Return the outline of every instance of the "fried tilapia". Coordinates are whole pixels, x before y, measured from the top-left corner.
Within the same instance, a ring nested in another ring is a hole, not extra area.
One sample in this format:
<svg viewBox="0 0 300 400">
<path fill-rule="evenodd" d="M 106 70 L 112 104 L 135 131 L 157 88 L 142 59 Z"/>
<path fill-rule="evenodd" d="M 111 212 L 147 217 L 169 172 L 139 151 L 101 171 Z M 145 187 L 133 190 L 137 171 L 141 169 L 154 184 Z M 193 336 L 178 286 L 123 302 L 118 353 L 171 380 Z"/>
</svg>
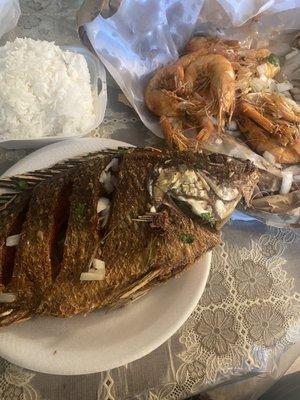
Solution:
<svg viewBox="0 0 300 400">
<path fill-rule="evenodd" d="M 34 315 L 48 315 L 63 317 L 89 313 L 93 310 L 119 307 L 145 293 L 155 285 L 179 274 L 190 266 L 198 258 L 220 242 L 220 228 L 228 218 L 242 197 L 248 200 L 257 181 L 257 172 L 252 163 L 217 154 L 182 152 L 152 149 L 120 149 L 104 151 L 69 160 L 55 165 L 49 169 L 0 180 L 0 189 L 5 192 L 0 197 L 0 326 L 27 319 Z"/>
</svg>

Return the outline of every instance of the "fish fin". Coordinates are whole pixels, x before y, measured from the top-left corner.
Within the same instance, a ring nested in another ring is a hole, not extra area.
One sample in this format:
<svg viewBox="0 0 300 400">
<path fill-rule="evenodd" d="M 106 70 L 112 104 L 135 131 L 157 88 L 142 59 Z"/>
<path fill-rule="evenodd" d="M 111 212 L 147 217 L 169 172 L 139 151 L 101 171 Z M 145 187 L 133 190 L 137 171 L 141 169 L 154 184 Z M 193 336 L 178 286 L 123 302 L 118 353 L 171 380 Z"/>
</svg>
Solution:
<svg viewBox="0 0 300 400">
<path fill-rule="evenodd" d="M 18 195 L 28 193 L 39 184 L 44 181 L 58 177 L 59 177 L 79 166 L 83 163 L 93 160 L 99 156 L 104 157 L 109 155 L 114 156 L 122 156 L 130 148 L 120 147 L 121 148 L 103 150 L 92 153 L 88 153 L 84 155 L 65 160 L 45 169 L 26 172 L 26 173 L 14 176 L 0 178 L 0 211 L 4 210 Z"/>
<path fill-rule="evenodd" d="M 2 327 L 10 325 L 13 323 L 24 321 L 30 318 L 31 318 L 32 314 L 29 310 L 17 309 L 8 309 L 0 312 L 0 327 Z"/>
<path fill-rule="evenodd" d="M 64 161 L 57 163 L 50 167 L 45 169 L 31 171 L 14 176 L 0 178 L 0 212 L 8 206 L 13 201 L 15 197 L 22 193 L 29 192 L 42 182 L 47 180 L 62 176 L 67 172 L 69 172 L 78 167 L 85 162 L 91 161 L 98 157 L 105 157 L 109 156 L 122 158 L 124 154 L 139 149 L 134 147 L 119 147 L 116 149 L 106 149 L 94 152 L 90 152 L 83 155 L 64 160 Z M 148 148 L 144 148 L 143 151 L 161 153 L 161 150 L 150 147 Z"/>
<path fill-rule="evenodd" d="M 157 269 L 151 271 L 145 275 L 140 279 L 125 288 L 114 297 L 111 300 L 106 309 L 114 309 L 119 308 L 123 306 L 129 302 L 137 299 L 147 293 L 149 289 L 148 284 L 154 280 L 159 276 L 162 271 L 161 269 Z M 144 290 L 142 289 L 147 288 Z"/>
</svg>

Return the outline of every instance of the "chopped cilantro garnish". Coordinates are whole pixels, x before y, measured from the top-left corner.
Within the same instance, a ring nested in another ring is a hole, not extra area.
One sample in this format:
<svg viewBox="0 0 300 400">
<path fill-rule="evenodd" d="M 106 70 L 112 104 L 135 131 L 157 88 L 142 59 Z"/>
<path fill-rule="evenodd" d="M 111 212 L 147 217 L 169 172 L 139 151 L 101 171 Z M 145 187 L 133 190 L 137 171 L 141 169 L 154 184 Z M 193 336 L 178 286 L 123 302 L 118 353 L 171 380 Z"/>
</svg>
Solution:
<svg viewBox="0 0 300 400">
<path fill-rule="evenodd" d="M 85 211 L 85 209 L 86 205 L 83 203 L 77 203 L 74 208 L 75 214 L 78 219 L 82 219 L 84 215 Z"/>
<path fill-rule="evenodd" d="M 272 53 L 267 57 L 267 61 L 275 66 L 280 66 L 280 63 L 279 58 L 276 54 Z"/>
<path fill-rule="evenodd" d="M 215 225 L 215 220 L 212 214 L 213 213 L 207 212 L 206 213 L 202 213 L 200 216 L 200 217 L 204 222 L 208 224 L 212 227 L 216 226 Z"/>
<path fill-rule="evenodd" d="M 183 233 L 185 234 L 181 234 L 180 239 L 183 243 L 187 244 L 191 244 L 193 243 L 195 239 L 194 236 L 193 236 L 189 234 Z"/>
<path fill-rule="evenodd" d="M 21 181 L 17 181 L 16 184 L 17 189 L 21 190 L 25 190 L 28 189 L 29 185 L 28 186 L 28 182 L 20 180 Z"/>
</svg>

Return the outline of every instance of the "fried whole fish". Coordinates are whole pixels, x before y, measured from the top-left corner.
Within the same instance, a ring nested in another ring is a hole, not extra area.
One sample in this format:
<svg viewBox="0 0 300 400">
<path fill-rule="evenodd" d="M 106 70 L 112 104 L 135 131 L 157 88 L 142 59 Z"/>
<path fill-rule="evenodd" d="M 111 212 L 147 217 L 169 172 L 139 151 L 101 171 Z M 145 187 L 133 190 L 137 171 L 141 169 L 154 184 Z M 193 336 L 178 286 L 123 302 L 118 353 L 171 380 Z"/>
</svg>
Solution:
<svg viewBox="0 0 300 400">
<path fill-rule="evenodd" d="M 152 149 L 121 149 L 103 151 L 57 164 L 49 169 L 0 180 L 0 187 L 8 192 L 0 196 L 0 326 L 27 319 L 34 315 L 51 315 L 59 317 L 69 317 L 81 313 L 85 314 L 93 310 L 119 307 L 145 293 L 155 285 L 165 281 L 187 269 L 198 258 L 220 242 L 219 228 L 224 224 L 242 197 L 247 201 L 257 181 L 257 172 L 252 163 L 217 154 L 182 152 Z"/>
</svg>

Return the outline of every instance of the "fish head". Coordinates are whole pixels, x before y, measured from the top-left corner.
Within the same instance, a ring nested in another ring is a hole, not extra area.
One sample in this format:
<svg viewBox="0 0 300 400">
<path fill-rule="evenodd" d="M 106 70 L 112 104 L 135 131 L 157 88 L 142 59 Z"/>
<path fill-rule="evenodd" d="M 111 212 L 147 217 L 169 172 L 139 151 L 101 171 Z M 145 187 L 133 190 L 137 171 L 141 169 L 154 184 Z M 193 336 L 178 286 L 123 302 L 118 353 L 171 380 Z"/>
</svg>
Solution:
<svg viewBox="0 0 300 400">
<path fill-rule="evenodd" d="M 232 161 L 235 163 L 234 159 L 224 156 L 221 163 L 209 166 L 209 159 L 207 159 L 207 165 L 196 162 L 166 162 L 162 165 L 157 166 L 154 170 L 148 184 L 149 192 L 156 210 L 163 205 L 176 206 L 176 208 L 192 217 L 197 218 L 210 225 L 219 229 L 228 219 L 243 196 L 243 188 L 239 174 L 235 177 L 234 167 L 228 165 Z M 236 170 L 239 165 L 235 165 Z"/>
</svg>

